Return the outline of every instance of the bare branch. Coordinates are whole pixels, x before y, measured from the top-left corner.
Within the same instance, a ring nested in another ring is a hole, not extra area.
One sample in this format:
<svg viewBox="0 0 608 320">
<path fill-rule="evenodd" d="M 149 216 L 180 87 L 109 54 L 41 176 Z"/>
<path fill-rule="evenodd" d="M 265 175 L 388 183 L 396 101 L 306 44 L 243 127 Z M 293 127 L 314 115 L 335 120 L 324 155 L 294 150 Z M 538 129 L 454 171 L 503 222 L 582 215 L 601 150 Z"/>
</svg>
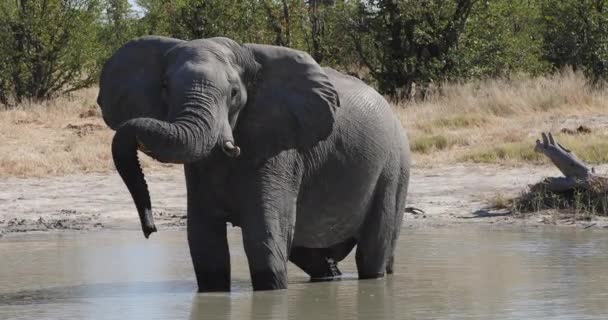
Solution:
<svg viewBox="0 0 608 320">
<path fill-rule="evenodd" d="M 551 133 L 542 133 L 542 143 L 540 140 L 536 140 L 536 145 L 534 150 L 537 152 L 542 153 L 549 158 L 556 167 L 568 178 L 583 180 L 587 180 L 592 174 L 587 166 L 569 150 L 567 149 L 557 142 Z"/>
</svg>

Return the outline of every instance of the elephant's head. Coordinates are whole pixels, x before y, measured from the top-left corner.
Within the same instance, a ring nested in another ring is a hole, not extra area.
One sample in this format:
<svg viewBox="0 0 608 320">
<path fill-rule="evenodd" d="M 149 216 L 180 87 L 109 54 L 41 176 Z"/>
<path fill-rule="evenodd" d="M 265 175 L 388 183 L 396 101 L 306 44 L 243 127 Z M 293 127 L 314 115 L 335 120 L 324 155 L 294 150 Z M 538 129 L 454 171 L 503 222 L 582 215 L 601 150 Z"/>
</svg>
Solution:
<svg viewBox="0 0 608 320">
<path fill-rule="evenodd" d="M 139 213 L 145 237 L 156 230 L 152 218 L 149 193 L 137 156 L 137 149 L 162 162 L 179 163 L 191 163 L 204 159 L 217 150 L 225 152 L 226 161 L 242 152 L 244 157 L 259 157 L 289 148 L 307 148 L 326 138 L 332 130 L 335 110 L 339 105 L 338 95 L 321 67 L 308 54 L 287 48 L 258 45 L 240 45 L 230 39 L 216 38 L 187 41 L 161 37 L 150 36 L 133 40 L 117 51 L 105 65 L 102 72 L 98 101 L 106 124 L 116 131 L 112 146 L 113 157 L 117 169 L 131 193 Z"/>
</svg>

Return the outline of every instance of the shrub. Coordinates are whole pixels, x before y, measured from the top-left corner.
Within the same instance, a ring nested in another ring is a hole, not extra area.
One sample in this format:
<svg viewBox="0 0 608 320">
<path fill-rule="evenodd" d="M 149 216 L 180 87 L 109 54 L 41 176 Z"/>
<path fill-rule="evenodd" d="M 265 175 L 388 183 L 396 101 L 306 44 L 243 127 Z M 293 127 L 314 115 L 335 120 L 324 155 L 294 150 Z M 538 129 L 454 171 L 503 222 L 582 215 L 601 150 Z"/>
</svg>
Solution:
<svg viewBox="0 0 608 320">
<path fill-rule="evenodd" d="M 557 68 L 561 68 L 567 65 L 582 69 L 596 80 L 602 78 L 608 78 L 608 40 L 606 36 L 608 32 L 608 7 L 605 1 L 585 0 L 572 0 L 560 1 L 542 0 L 542 14 L 544 18 L 544 25 L 543 29 L 545 58 Z"/>
<path fill-rule="evenodd" d="M 101 7 L 99 0 L 49 0 L 45 1 L 16 0 L 0 2 L 0 37 L 3 41 L 0 47 L 0 103 L 7 104 L 11 102 L 19 103 L 25 99 L 37 101 L 47 99 L 58 93 L 73 91 L 90 85 L 97 81 L 99 44 L 96 38 Z"/>
</svg>

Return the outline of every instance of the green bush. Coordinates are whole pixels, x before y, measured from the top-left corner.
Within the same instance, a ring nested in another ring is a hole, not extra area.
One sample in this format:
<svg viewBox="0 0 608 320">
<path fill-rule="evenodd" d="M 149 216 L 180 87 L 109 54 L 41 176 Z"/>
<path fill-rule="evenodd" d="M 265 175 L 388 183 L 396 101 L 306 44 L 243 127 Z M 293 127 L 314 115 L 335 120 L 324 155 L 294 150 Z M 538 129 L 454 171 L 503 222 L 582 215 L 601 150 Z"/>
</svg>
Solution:
<svg viewBox="0 0 608 320">
<path fill-rule="evenodd" d="M 382 93 L 403 98 L 411 98 L 415 84 L 424 89 L 428 84 L 439 79 L 453 67 L 452 53 L 457 44 L 476 1 L 470 0 L 455 0 L 451 1 L 435 0 L 424 1 L 406 0 L 397 1 L 387 0 L 385 1 L 360 1 L 357 20 L 360 24 L 355 32 L 355 45 L 361 60 L 368 69 Z"/>
<path fill-rule="evenodd" d="M 104 60 L 108 57 L 124 44 L 133 38 L 141 35 L 138 25 L 137 18 L 132 9 L 128 0 L 105 0 L 103 3 L 103 9 L 101 17 L 102 23 L 98 24 L 98 41 L 103 51 L 98 58 Z M 105 61 L 99 61 L 102 63 Z"/>
<path fill-rule="evenodd" d="M 101 6 L 98 0 L 49 0 L 45 1 L 17 0 L 15 1 L 3 1 L 0 5 L 0 37 L 3 41 L 0 47 L 0 90 L 0 102 L 5 104 L 22 102 L 24 99 L 39 100 L 47 99 L 58 93 L 72 91 L 96 83 L 98 70 L 98 57 L 100 46 L 97 35 Z"/>
<path fill-rule="evenodd" d="M 543 32 L 544 40 L 544 53 L 546 60 L 553 64 L 558 69 L 567 66 L 583 69 L 589 75 L 596 79 L 608 77 L 608 5 L 607 1 L 585 0 L 570 0 L 558 1 L 542 0 L 542 13 L 544 20 Z"/>
<path fill-rule="evenodd" d="M 472 12 L 457 48 L 453 52 L 453 59 L 456 65 L 450 72 L 448 76 L 453 79 L 464 79 L 508 76 L 514 73 L 524 73 L 535 75 L 548 71 L 550 66 L 548 62 L 543 59 L 543 48 L 542 25 L 540 21 L 541 10 L 538 1 L 522 0 L 513 0 L 509 1 L 486 1 L 475 6 Z"/>
<path fill-rule="evenodd" d="M 0 73 L 0 104 L 15 104 L 27 99 L 40 100 L 95 84 L 101 66 L 116 49 L 134 37 L 151 34 L 190 39 L 224 36 L 240 42 L 260 43 L 287 46 L 309 52 L 318 62 L 355 75 L 374 85 L 382 94 L 407 99 L 424 94 L 443 80 L 459 81 L 490 77 L 501 77 L 519 73 L 536 75 L 569 66 L 583 70 L 596 80 L 608 78 L 608 10 L 606 1 L 586 0 L 424 0 L 374 0 L 370 1 L 318 0 L 137 0 L 138 12 L 134 13 L 128 0 L 7 0 L 0 2 Z"/>
</svg>

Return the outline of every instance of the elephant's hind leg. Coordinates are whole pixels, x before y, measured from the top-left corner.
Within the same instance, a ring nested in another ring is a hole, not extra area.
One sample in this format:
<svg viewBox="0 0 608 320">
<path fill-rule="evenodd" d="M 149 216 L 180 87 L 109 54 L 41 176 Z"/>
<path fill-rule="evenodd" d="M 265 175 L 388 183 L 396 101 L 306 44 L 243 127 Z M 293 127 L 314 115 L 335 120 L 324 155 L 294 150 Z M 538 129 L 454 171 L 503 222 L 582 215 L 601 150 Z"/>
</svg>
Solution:
<svg viewBox="0 0 608 320">
<path fill-rule="evenodd" d="M 356 239 L 352 238 L 346 241 L 327 248 L 316 248 L 294 247 L 291 250 L 289 259 L 311 277 L 311 281 L 329 281 L 339 278 L 342 274 L 338 268 L 338 262 L 344 259 L 350 252 L 356 243 Z"/>
<path fill-rule="evenodd" d="M 356 261 L 358 273 L 360 279 L 367 279 L 380 278 L 384 276 L 385 271 L 392 272 L 392 258 L 395 244 L 402 221 L 402 214 L 399 209 L 399 196 L 398 178 L 390 175 L 382 175 L 379 179 L 371 209 L 367 216 L 359 235 L 358 239 L 356 255 Z"/>
<path fill-rule="evenodd" d="M 396 199 L 397 206 L 396 207 L 395 217 L 396 224 L 392 236 L 390 247 L 391 252 L 389 257 L 386 263 L 386 274 L 393 274 L 394 272 L 395 250 L 399 236 L 400 232 L 400 225 L 403 220 L 403 214 L 404 214 L 408 188 L 409 184 L 409 170 L 404 169 L 402 168 L 397 188 Z"/>
</svg>

